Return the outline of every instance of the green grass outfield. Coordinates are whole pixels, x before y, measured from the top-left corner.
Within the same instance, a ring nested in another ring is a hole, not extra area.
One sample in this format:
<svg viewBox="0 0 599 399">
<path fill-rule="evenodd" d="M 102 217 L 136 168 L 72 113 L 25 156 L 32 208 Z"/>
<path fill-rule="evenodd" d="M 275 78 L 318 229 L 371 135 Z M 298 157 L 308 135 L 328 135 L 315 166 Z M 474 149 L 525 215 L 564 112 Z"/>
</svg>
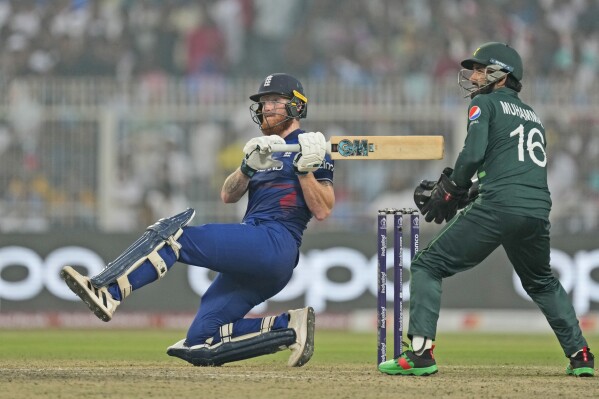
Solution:
<svg viewBox="0 0 599 399">
<path fill-rule="evenodd" d="M 345 398 L 396 397 L 399 392 L 417 397 L 561 397 L 599 397 L 599 381 L 595 378 L 577 378 L 566 376 L 564 372 L 567 362 L 554 336 L 549 334 L 498 334 L 448 333 L 439 335 L 435 352 L 440 372 L 432 377 L 408 377 L 383 375 L 375 369 L 376 335 L 368 334 L 317 330 L 315 355 L 304 368 L 286 368 L 288 351 L 214 368 L 198 368 L 165 354 L 166 347 L 184 337 L 183 331 L 141 330 L 130 331 L 116 330 L 89 331 L 85 330 L 0 330 L 0 397 L 13 398 L 107 398 L 192 397 L 199 398 L 218 397 Z M 599 335 L 587 336 L 591 349 L 599 340 Z"/>
</svg>

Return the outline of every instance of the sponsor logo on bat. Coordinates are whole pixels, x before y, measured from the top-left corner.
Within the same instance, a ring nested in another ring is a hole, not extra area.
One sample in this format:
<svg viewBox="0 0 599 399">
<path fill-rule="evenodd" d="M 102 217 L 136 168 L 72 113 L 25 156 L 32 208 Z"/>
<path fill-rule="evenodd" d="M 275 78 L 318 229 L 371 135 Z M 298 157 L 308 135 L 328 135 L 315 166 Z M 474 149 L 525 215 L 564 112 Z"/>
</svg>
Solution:
<svg viewBox="0 0 599 399">
<path fill-rule="evenodd" d="M 369 144 L 367 140 L 355 140 L 343 139 L 338 143 L 337 147 L 337 151 L 341 156 L 345 157 L 349 157 L 362 156 L 367 157 L 369 154 L 369 152 L 375 152 L 375 144 Z"/>
</svg>

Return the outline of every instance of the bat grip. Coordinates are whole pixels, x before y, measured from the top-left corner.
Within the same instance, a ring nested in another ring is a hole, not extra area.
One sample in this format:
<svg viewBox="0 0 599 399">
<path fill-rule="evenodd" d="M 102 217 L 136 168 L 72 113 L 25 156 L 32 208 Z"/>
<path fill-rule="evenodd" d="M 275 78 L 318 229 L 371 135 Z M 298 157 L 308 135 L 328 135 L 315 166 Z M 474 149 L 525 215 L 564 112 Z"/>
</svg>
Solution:
<svg viewBox="0 0 599 399">
<path fill-rule="evenodd" d="M 301 148 L 299 144 L 271 144 L 270 147 L 271 152 L 300 152 Z M 331 154 L 331 142 L 327 140 L 326 145 L 327 153 Z"/>
<path fill-rule="evenodd" d="M 299 152 L 300 150 L 300 145 L 298 144 L 271 144 L 270 147 L 271 152 Z"/>
</svg>

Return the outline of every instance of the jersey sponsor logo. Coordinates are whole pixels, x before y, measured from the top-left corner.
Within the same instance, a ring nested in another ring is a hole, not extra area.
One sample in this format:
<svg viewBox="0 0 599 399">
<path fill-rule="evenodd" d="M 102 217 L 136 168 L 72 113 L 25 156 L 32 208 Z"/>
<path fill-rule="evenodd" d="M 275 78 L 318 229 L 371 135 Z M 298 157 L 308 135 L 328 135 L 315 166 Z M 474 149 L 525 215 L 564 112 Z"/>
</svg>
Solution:
<svg viewBox="0 0 599 399">
<path fill-rule="evenodd" d="M 328 170 L 330 171 L 334 171 L 334 164 L 325 160 L 323 160 L 323 161 L 319 168 L 322 169 Z"/>
<path fill-rule="evenodd" d="M 480 108 L 478 106 L 474 106 L 470 109 L 469 113 L 469 117 L 468 115 L 470 121 L 473 121 L 479 118 L 481 114 L 482 113 Z"/>
<path fill-rule="evenodd" d="M 273 171 L 280 171 L 284 169 L 284 165 L 274 167 L 265 169 L 260 169 L 256 170 L 256 173 L 268 172 Z"/>
</svg>

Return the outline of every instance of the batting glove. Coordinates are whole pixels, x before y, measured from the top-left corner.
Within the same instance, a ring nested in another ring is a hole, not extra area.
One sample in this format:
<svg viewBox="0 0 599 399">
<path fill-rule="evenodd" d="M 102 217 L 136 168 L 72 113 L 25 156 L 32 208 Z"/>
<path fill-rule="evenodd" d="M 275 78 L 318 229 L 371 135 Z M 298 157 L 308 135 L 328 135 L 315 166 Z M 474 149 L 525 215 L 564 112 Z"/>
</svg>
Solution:
<svg viewBox="0 0 599 399">
<path fill-rule="evenodd" d="M 304 174 L 316 171 L 322 164 L 326 154 L 326 140 L 324 136 L 321 132 L 310 132 L 308 133 L 303 133 L 298 135 L 298 141 L 300 145 L 300 152 L 296 154 L 293 163 L 296 174 Z"/>
<path fill-rule="evenodd" d="M 270 151 L 270 145 L 275 144 L 285 144 L 285 140 L 279 136 L 275 135 L 252 138 L 247 142 L 243 149 L 245 155 L 240 168 L 242 173 L 251 178 L 255 174 L 257 170 L 264 170 L 281 166 L 283 162 L 272 159 L 272 154 Z"/>
</svg>

